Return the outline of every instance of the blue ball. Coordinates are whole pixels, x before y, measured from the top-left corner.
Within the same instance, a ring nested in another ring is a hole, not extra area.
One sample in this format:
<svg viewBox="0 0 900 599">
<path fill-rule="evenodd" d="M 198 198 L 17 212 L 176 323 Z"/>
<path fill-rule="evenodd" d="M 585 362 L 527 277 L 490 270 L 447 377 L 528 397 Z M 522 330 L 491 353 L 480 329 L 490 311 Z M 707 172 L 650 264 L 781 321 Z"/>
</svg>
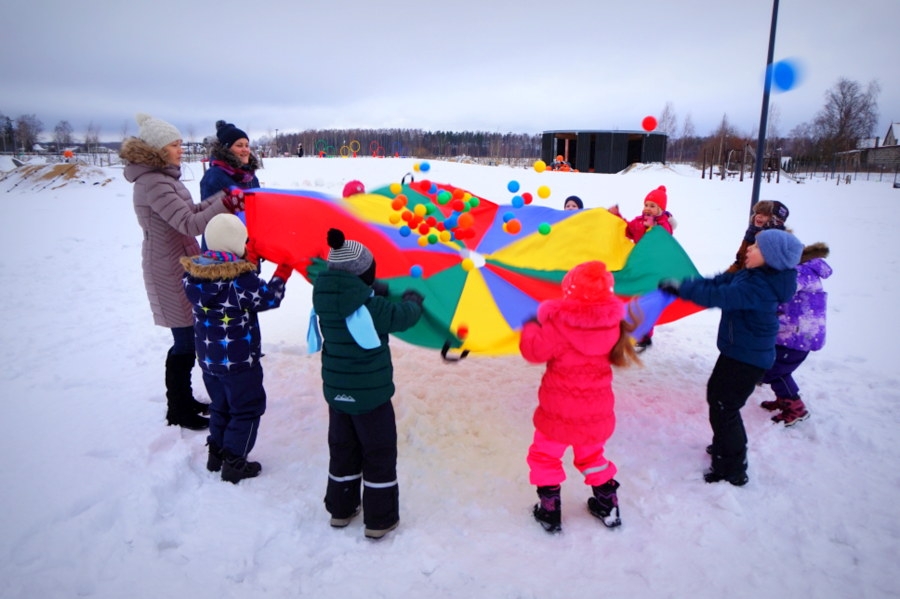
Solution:
<svg viewBox="0 0 900 599">
<path fill-rule="evenodd" d="M 399 228 L 399 234 L 404 237 L 408 237 L 411 233 L 411 230 L 409 226 L 405 225 L 404 225 Z"/>
<path fill-rule="evenodd" d="M 508 183 L 507 187 L 508 189 L 511 193 L 515 193 L 519 191 L 520 187 L 520 185 L 518 181 L 512 180 Z"/>
<path fill-rule="evenodd" d="M 515 214 L 512 212 L 507 211 L 503 215 L 503 220 L 504 222 L 508 222 L 513 219 L 515 218 Z"/>
<path fill-rule="evenodd" d="M 423 273 L 423 268 L 419 265 L 413 265 L 410 269 L 410 274 L 412 277 L 417 278 L 421 277 Z"/>
<path fill-rule="evenodd" d="M 426 162 L 422 162 L 419 166 L 421 172 L 426 172 L 430 170 L 430 163 Z"/>
<path fill-rule="evenodd" d="M 522 208 L 524 205 L 524 200 L 522 196 L 518 195 L 517 195 L 512 198 L 512 202 L 513 207 L 518 208 Z"/>
<path fill-rule="evenodd" d="M 771 65 L 771 76 L 772 84 L 777 91 L 789 91 L 798 84 L 800 75 L 800 69 L 798 64 L 790 60 L 781 60 Z"/>
</svg>

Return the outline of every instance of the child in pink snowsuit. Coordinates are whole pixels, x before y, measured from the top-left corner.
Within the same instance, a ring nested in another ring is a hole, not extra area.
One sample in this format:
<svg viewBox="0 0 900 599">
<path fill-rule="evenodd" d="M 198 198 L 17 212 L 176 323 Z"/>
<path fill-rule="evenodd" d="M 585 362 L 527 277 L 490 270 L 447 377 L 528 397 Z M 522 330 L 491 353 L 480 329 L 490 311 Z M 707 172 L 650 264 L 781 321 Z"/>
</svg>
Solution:
<svg viewBox="0 0 900 599">
<path fill-rule="evenodd" d="M 530 470 L 530 482 L 536 485 L 540 501 L 534 508 L 534 516 L 549 533 L 561 531 L 560 485 L 566 478 L 561 458 L 568 447 L 573 447 L 575 465 L 593 489 L 593 495 L 588 501 L 588 509 L 608 527 L 620 525 L 617 495 L 616 466 L 604 456 L 605 444 L 614 431 L 615 423 L 612 365 L 625 366 L 638 360 L 627 332 L 634 329 L 624 321 L 625 304 L 613 294 L 613 278 L 601 261 L 591 261 L 576 266 L 562 280 L 562 299 L 544 301 L 539 307 L 536 319 L 525 323 L 521 331 L 520 350 L 526 360 L 533 363 L 548 363 L 538 392 L 539 404 L 534 414 L 535 434 L 527 459 Z"/>
</svg>

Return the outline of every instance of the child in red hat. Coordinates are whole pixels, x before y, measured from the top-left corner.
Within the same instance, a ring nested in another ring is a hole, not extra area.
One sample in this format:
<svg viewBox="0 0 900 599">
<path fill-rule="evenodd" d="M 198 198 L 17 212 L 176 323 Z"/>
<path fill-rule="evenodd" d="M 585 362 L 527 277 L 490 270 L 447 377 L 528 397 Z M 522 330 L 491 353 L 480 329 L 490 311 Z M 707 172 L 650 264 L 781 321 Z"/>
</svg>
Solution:
<svg viewBox="0 0 900 599">
<path fill-rule="evenodd" d="M 660 226 L 670 234 L 674 234 L 675 220 L 671 213 L 667 211 L 667 191 L 665 186 L 660 186 L 647 194 L 641 214 L 628 222 L 626 229 L 626 235 L 636 243 L 640 240 L 647 231 L 654 226 Z M 618 205 L 610 207 L 609 212 L 624 219 L 619 212 Z"/>
<path fill-rule="evenodd" d="M 521 331 L 520 350 L 527 362 L 547 364 L 538 393 L 539 404 L 534 414 L 535 434 L 527 459 L 530 470 L 530 482 L 536 486 L 540 501 L 533 509 L 534 518 L 549 532 L 561 531 L 560 485 L 566 478 L 561 458 L 570 445 L 573 449 L 575 466 L 582 472 L 586 484 L 592 486 L 593 494 L 588 500 L 588 510 L 610 528 L 620 524 L 617 494 L 616 466 L 604 456 L 605 445 L 615 429 L 614 396 L 612 386 L 612 365 L 626 366 L 639 361 L 630 341 L 629 333 L 634 327 L 624 321 L 625 305 L 613 292 L 613 278 L 602 261 L 592 261 L 575 266 L 562 281 L 563 298 L 541 302 L 535 319 L 525 323 Z"/>
</svg>

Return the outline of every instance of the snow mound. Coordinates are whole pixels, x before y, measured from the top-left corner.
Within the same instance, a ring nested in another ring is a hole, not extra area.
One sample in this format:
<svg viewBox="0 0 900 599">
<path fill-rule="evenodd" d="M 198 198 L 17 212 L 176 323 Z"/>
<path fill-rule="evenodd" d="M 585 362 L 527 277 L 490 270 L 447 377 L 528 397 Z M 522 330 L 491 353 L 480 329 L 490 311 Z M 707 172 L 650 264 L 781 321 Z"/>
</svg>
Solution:
<svg viewBox="0 0 900 599">
<path fill-rule="evenodd" d="M 58 163 L 56 164 L 27 164 L 5 172 L 0 177 L 0 189 L 9 192 L 15 189 L 19 190 L 37 192 L 48 190 L 53 190 L 73 184 L 82 185 L 90 184 L 104 186 L 113 180 L 108 171 L 102 168 L 75 163 Z"/>
</svg>

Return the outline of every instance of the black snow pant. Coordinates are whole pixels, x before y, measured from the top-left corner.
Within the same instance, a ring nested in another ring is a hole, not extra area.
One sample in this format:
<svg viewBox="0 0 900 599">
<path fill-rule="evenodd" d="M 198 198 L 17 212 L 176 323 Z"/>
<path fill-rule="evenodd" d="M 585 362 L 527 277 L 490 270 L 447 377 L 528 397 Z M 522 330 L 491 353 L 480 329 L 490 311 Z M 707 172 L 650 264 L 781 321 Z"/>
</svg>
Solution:
<svg viewBox="0 0 900 599">
<path fill-rule="evenodd" d="M 725 356 L 720 354 L 707 384 L 707 401 L 709 409 L 709 421 L 713 432 L 712 451 L 712 471 L 728 478 L 747 472 L 747 438 L 740 411 L 752 393 L 766 370 Z"/>
<path fill-rule="evenodd" d="M 329 420 L 328 441 L 330 454 L 329 475 L 325 498 L 326 509 L 334 518 L 346 518 L 353 514 L 360 505 L 360 493 L 362 485 L 362 508 L 366 529 L 381 530 L 393 526 L 399 519 L 399 492 L 396 469 L 398 451 L 395 416 L 392 404 L 389 400 L 366 414 L 347 414 L 329 407 Z"/>
</svg>

